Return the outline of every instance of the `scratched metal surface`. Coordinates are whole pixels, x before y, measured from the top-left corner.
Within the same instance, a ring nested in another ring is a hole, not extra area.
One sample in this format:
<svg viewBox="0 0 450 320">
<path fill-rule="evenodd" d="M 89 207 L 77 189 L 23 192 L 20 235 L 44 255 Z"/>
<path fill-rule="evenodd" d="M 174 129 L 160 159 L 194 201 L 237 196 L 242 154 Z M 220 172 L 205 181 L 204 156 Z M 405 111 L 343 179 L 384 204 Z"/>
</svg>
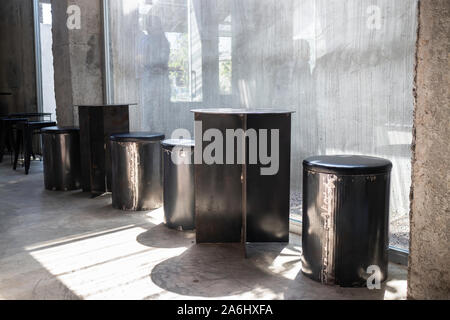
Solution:
<svg viewBox="0 0 450 320">
<path fill-rule="evenodd" d="M 166 225 L 171 228 L 185 230 L 191 230 L 195 229 L 195 204 L 194 181 L 194 140 L 164 140 L 161 144 L 162 148 L 163 164 L 163 194 L 164 220 Z"/>
<path fill-rule="evenodd" d="M 112 177 L 112 207 L 127 211 L 142 211 L 154 209 L 161 207 L 163 203 L 163 194 L 162 159 L 160 141 L 137 141 L 133 142 L 111 141 Z"/>
<path fill-rule="evenodd" d="M 304 191 L 304 205 L 302 243 L 303 250 L 302 263 L 302 270 L 305 275 L 324 284 L 337 284 L 344 287 L 365 286 L 369 275 L 366 271 L 369 266 L 375 265 L 380 268 L 381 282 L 388 277 L 388 222 L 390 173 L 384 173 L 365 175 L 339 175 L 315 172 L 309 168 L 304 170 L 304 179 L 308 186 Z"/>
</svg>

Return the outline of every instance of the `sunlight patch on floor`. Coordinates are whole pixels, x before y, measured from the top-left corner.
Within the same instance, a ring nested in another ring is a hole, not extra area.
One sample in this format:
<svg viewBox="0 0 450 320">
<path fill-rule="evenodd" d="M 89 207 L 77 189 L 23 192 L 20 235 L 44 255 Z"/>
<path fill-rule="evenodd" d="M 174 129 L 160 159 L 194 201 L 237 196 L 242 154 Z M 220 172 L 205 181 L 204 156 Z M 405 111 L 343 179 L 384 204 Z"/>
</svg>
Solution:
<svg viewBox="0 0 450 320">
<path fill-rule="evenodd" d="M 296 276 L 301 272 L 301 268 L 300 257 L 298 253 L 300 249 L 293 250 L 293 248 L 285 247 L 280 253 L 274 260 L 270 266 L 269 265 L 269 270 L 287 279 L 295 280 Z"/>
<path fill-rule="evenodd" d="M 407 291 L 407 280 L 391 280 L 386 282 L 386 288 L 384 298 L 386 300 L 396 300 L 403 299 L 405 298 L 405 294 Z"/>
<path fill-rule="evenodd" d="M 151 282 L 150 275 L 153 266 L 162 261 L 182 254 L 188 247 L 168 248 L 158 248 L 145 246 L 137 242 L 136 238 L 147 230 L 141 227 L 132 227 L 106 231 L 88 236 L 74 237 L 68 241 L 59 240 L 54 243 L 49 243 L 45 246 L 41 245 L 27 248 L 30 254 L 52 274 L 56 277 L 75 294 L 84 299 L 142 299 L 160 292 L 162 290 Z"/>
<path fill-rule="evenodd" d="M 147 212 L 149 213 L 146 213 L 147 220 L 151 223 L 158 225 L 162 223 L 164 223 L 164 211 L 163 207 L 157 209 Z"/>
</svg>

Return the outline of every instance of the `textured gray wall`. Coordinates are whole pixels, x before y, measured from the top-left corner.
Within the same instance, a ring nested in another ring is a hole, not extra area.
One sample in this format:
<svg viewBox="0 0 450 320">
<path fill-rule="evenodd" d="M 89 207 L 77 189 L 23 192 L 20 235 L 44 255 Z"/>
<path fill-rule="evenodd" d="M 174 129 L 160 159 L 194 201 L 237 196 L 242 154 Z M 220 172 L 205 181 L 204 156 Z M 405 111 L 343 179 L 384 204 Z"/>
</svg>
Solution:
<svg viewBox="0 0 450 320">
<path fill-rule="evenodd" d="M 449 196 L 450 184 L 450 150 L 449 146 L 450 128 L 450 77 L 449 73 L 450 33 L 450 2 L 446 0 L 421 0 L 420 7 L 418 44 L 417 50 L 416 99 L 414 126 L 415 137 L 412 182 L 411 203 L 411 232 L 408 287 L 408 297 L 414 299 L 450 299 L 450 200 Z"/>
<path fill-rule="evenodd" d="M 72 106 L 80 104 L 103 104 L 103 37 L 101 0 L 79 0 L 75 1 L 65 0 L 52 0 L 54 70 L 55 76 L 56 112 L 59 125 L 68 126 L 77 124 L 77 111 Z M 68 30 L 67 26 L 68 13 L 66 13 L 68 6 L 74 4 L 81 8 L 81 29 Z"/>
<path fill-rule="evenodd" d="M 0 107 L 4 110 L 9 106 L 9 112 L 37 112 L 36 87 L 35 58 L 34 41 L 33 14 L 33 6 L 31 0 L 2 0 L 0 6 L 0 28 L 1 32 L 0 41 L 0 91 L 5 92 L 13 92 L 11 97 L 0 96 Z"/>
</svg>

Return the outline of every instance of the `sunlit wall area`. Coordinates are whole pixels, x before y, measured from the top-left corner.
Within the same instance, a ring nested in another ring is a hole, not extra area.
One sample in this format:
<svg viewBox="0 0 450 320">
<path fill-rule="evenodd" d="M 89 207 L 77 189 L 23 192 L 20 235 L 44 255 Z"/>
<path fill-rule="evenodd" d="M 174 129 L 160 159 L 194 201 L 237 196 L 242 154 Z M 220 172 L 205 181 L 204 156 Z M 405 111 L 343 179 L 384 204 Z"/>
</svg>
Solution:
<svg viewBox="0 0 450 320">
<path fill-rule="evenodd" d="M 391 244 L 406 248 L 408 244 L 408 224 L 413 104 L 413 79 L 416 25 L 416 0 L 393 1 L 387 0 L 354 0 L 348 1 L 306 0 L 109 0 L 109 45 L 112 97 L 114 102 L 138 102 L 138 106 L 132 109 L 132 130 L 160 131 L 169 136 L 174 129 L 181 128 L 193 129 L 193 116 L 188 110 L 198 107 L 288 108 L 296 111 L 293 120 L 292 153 L 292 192 L 301 194 L 301 160 L 311 155 L 352 153 L 374 155 L 389 158 L 394 164 L 391 193 Z"/>
</svg>

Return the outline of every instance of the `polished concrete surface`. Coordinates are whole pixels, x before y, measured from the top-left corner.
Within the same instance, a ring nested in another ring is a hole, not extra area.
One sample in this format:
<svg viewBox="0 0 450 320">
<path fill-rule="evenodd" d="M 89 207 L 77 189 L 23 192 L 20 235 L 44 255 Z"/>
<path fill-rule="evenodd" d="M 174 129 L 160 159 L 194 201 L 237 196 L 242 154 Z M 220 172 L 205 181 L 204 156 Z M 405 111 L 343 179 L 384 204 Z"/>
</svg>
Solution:
<svg viewBox="0 0 450 320">
<path fill-rule="evenodd" d="M 91 199 L 90 195 L 79 191 L 71 192 L 51 192 L 44 189 L 42 163 L 33 160 L 29 176 L 25 176 L 23 168 L 13 171 L 6 156 L 0 167 L 0 299 L 204 299 L 208 298 L 233 299 L 404 299 L 406 295 L 406 267 L 390 264 L 388 281 L 383 284 L 380 290 L 370 290 L 366 288 L 344 288 L 325 286 L 310 280 L 301 274 L 301 244 L 299 236 L 291 234 L 290 245 L 268 244 L 253 244 L 247 246 L 248 259 L 244 259 L 242 247 L 234 245 L 195 245 L 195 233 L 168 230 L 163 224 L 163 211 L 159 209 L 152 212 L 128 213 L 111 208 L 111 195 Z"/>
</svg>

